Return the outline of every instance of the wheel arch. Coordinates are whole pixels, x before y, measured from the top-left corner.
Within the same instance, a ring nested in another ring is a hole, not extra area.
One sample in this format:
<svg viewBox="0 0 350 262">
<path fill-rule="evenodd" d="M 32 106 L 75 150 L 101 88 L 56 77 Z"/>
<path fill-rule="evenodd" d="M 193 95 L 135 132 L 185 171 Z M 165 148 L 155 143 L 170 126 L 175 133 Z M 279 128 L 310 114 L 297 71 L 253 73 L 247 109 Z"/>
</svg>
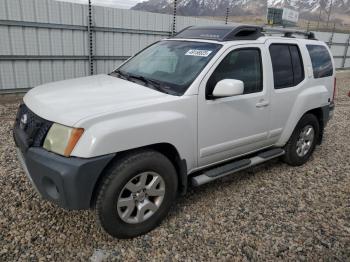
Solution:
<svg viewBox="0 0 350 262">
<path fill-rule="evenodd" d="M 325 117 L 324 110 L 322 107 L 318 107 L 320 108 L 317 108 L 307 111 L 302 117 L 307 114 L 313 114 L 317 119 L 319 123 L 319 135 L 317 139 L 317 144 L 321 144 L 323 139 L 324 129 L 325 125 L 326 125 L 325 121 Z"/>
<path fill-rule="evenodd" d="M 101 184 L 106 174 L 108 169 L 113 165 L 113 162 L 120 158 L 129 154 L 135 154 L 139 151 L 144 150 L 153 150 L 158 152 L 162 154 L 168 158 L 175 167 L 178 178 L 178 183 L 179 187 L 178 190 L 179 194 L 183 195 L 187 192 L 188 182 L 187 167 L 187 163 L 186 159 L 181 159 L 180 155 L 178 151 L 174 145 L 167 143 L 158 143 L 142 147 L 131 149 L 124 151 L 116 153 L 115 157 L 110 160 L 110 161 L 100 174 L 94 186 L 94 189 L 91 196 L 90 205 L 92 208 L 95 204 L 97 194 Z"/>
<path fill-rule="evenodd" d="M 292 128 L 288 129 L 288 136 L 284 137 L 283 142 L 281 142 L 277 143 L 281 146 L 283 146 L 288 142 L 294 131 L 300 121 L 305 115 L 310 114 L 314 115 L 317 119 L 319 124 L 320 130 L 319 135 L 317 139 L 317 144 L 321 144 L 322 143 L 324 128 L 326 124 L 324 109 L 323 107 L 318 107 L 316 108 L 310 109 L 302 114 L 300 116 L 297 121 L 293 124 Z"/>
</svg>

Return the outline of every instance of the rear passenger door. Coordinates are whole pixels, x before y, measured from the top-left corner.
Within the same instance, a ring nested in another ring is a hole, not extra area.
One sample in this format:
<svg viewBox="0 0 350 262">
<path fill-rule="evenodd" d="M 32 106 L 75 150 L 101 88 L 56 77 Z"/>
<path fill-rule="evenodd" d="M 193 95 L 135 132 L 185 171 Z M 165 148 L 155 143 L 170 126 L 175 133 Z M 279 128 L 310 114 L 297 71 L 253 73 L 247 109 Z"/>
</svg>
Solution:
<svg viewBox="0 0 350 262">
<path fill-rule="evenodd" d="M 293 41 L 289 40 L 285 42 L 282 40 L 269 40 L 267 46 L 270 54 L 272 74 L 270 74 L 272 86 L 271 99 L 271 115 L 269 129 L 269 136 L 274 142 L 278 141 L 287 123 L 300 90 L 305 86 L 306 71 L 304 67 L 303 58 L 307 54 L 303 54 L 297 42 L 293 43 Z"/>
</svg>

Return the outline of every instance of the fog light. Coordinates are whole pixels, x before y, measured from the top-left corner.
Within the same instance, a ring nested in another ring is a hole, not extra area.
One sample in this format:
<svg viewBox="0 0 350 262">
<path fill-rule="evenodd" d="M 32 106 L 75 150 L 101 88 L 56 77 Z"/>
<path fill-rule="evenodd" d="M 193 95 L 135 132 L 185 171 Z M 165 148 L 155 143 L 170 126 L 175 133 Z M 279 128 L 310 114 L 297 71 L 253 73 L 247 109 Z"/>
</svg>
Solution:
<svg viewBox="0 0 350 262">
<path fill-rule="evenodd" d="M 42 180 L 43 185 L 46 193 L 53 199 L 56 200 L 58 200 L 60 196 L 58 187 L 56 185 L 53 180 L 47 177 L 44 177 Z"/>
</svg>

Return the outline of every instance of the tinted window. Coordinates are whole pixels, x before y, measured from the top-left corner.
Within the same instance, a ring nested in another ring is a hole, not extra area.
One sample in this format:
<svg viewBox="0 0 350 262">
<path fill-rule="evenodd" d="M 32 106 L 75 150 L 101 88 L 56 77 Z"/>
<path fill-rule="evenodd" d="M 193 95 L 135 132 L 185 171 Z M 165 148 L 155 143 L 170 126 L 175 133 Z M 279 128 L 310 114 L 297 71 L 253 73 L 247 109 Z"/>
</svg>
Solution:
<svg viewBox="0 0 350 262">
<path fill-rule="evenodd" d="M 269 47 L 272 62 L 274 79 L 274 85 L 275 89 L 278 89 L 290 87 L 298 85 L 304 78 L 304 69 L 299 49 L 296 45 L 280 44 L 274 44 Z"/>
<path fill-rule="evenodd" d="M 294 77 L 294 85 L 297 85 L 304 80 L 304 69 L 300 52 L 298 47 L 294 45 L 290 45 L 289 47 L 292 60 Z"/>
<path fill-rule="evenodd" d="M 256 48 L 250 48 L 248 49 L 241 49 L 233 51 L 226 56 L 215 70 L 208 82 L 206 91 L 207 97 L 211 95 L 217 82 L 218 82 L 224 79 L 234 79 L 243 81 L 244 85 L 244 94 L 254 93 L 262 91 L 263 87 L 262 78 L 262 66 L 260 50 Z"/>
<path fill-rule="evenodd" d="M 270 48 L 270 52 L 272 61 L 274 80 L 274 85 L 275 89 L 278 89 L 293 86 L 294 81 L 293 78 L 293 70 L 292 65 L 291 58 L 288 45 L 271 45 Z"/>
<path fill-rule="evenodd" d="M 324 46 L 314 45 L 307 45 L 307 48 L 309 52 L 311 59 L 313 68 L 314 78 L 319 78 L 332 76 L 333 74 L 333 67 L 330 55 L 328 51 Z"/>
</svg>

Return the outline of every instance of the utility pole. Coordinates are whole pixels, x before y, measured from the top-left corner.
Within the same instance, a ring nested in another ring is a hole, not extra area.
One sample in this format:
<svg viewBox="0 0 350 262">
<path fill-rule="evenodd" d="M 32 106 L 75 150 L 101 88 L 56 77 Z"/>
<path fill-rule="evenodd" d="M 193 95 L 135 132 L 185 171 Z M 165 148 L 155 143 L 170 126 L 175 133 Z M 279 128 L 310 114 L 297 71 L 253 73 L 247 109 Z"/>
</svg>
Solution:
<svg viewBox="0 0 350 262">
<path fill-rule="evenodd" d="M 172 35 L 174 36 L 176 32 L 176 23 L 177 7 L 177 0 L 174 0 L 173 15 L 173 22 Z"/>
<path fill-rule="evenodd" d="M 333 0 L 331 0 L 330 7 L 329 8 L 327 22 L 326 26 L 328 29 L 328 26 L 330 19 L 331 14 L 333 5 Z"/>
<path fill-rule="evenodd" d="M 228 24 L 229 8 L 227 8 L 226 11 L 226 15 L 225 24 Z"/>
<path fill-rule="evenodd" d="M 321 18 L 322 10 L 321 4 L 319 4 L 319 10 L 320 8 L 318 19 L 316 31 L 320 30 L 319 29 L 320 23 Z M 320 0 L 319 3 L 321 2 Z"/>
</svg>

